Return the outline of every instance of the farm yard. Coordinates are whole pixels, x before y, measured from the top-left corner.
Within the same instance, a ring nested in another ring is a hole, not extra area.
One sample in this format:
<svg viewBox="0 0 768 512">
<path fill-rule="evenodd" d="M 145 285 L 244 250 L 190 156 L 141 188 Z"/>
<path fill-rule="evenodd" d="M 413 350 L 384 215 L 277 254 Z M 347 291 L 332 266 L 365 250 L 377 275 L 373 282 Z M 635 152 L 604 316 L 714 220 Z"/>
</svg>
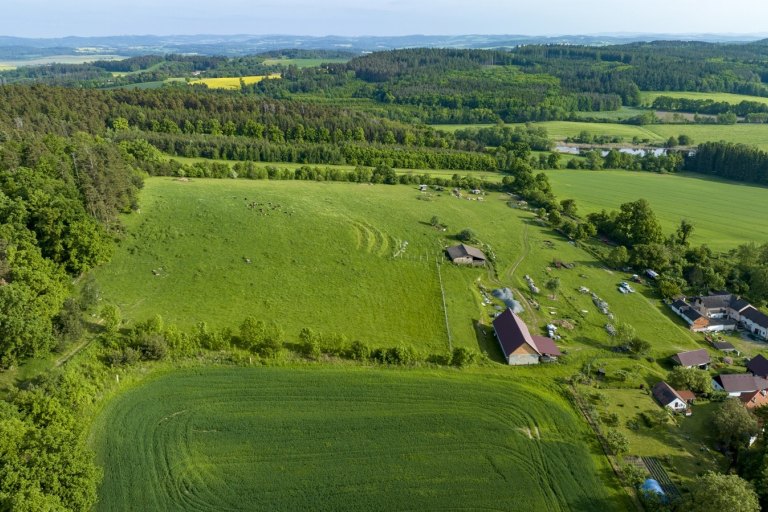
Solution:
<svg viewBox="0 0 768 512">
<path fill-rule="evenodd" d="M 740 244 L 752 241 L 759 244 L 768 239 L 768 227 L 762 220 L 768 218 L 768 206 L 764 199 L 766 189 L 760 186 L 708 178 L 695 174 L 663 175 L 645 172 L 620 171 L 546 170 L 556 196 L 576 199 L 581 215 L 602 210 L 618 209 L 620 204 L 642 198 L 648 200 L 666 232 L 671 233 L 683 218 L 692 222 L 695 228 L 692 238 L 694 243 L 705 243 L 715 250 L 729 250 Z"/>
<path fill-rule="evenodd" d="M 319 508 L 330 510 L 455 509 L 585 511 L 595 510 L 627 510 L 629 505 L 586 426 L 556 390 L 522 377 L 513 379 L 492 372 L 313 367 L 309 368 L 262 368 L 192 369 L 157 375 L 112 400 L 95 422 L 91 442 L 105 470 L 97 511 L 125 510 L 127 502 L 135 510 L 298 510 Z"/>
</svg>

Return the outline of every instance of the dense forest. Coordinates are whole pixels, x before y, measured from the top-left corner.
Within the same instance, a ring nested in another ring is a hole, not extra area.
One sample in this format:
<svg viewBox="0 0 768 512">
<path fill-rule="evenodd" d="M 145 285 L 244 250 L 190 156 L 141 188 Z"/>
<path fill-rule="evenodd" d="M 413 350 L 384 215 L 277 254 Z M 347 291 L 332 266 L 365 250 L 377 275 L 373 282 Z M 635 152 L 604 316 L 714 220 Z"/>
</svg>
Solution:
<svg viewBox="0 0 768 512">
<path fill-rule="evenodd" d="M 520 122 L 568 119 L 575 112 L 616 110 L 622 106 L 640 105 L 640 90 L 723 92 L 768 96 L 768 87 L 762 82 L 768 75 L 768 67 L 765 63 L 768 47 L 765 41 L 744 44 L 677 42 L 637 43 L 604 47 L 569 45 L 531 45 L 502 50 L 471 50 L 423 48 L 378 52 L 356 57 L 347 62 L 307 68 L 275 64 L 274 59 L 287 58 L 327 58 L 331 61 L 352 56 L 341 52 L 302 51 L 274 52 L 255 56 L 232 58 L 205 56 L 141 56 L 117 62 L 102 61 L 89 64 L 25 67 L 0 73 L 0 79 L 6 83 L 27 82 L 102 88 L 161 81 L 174 78 L 262 75 L 279 70 L 283 78 L 242 86 L 241 92 L 277 99 L 309 95 L 328 99 L 367 100 L 386 116 L 406 120 L 418 119 L 430 123 Z M 658 100 L 660 108 L 706 113 L 723 113 L 724 105 L 683 103 Z M 726 111 L 738 115 L 764 115 L 765 109 L 752 101 Z"/>
</svg>

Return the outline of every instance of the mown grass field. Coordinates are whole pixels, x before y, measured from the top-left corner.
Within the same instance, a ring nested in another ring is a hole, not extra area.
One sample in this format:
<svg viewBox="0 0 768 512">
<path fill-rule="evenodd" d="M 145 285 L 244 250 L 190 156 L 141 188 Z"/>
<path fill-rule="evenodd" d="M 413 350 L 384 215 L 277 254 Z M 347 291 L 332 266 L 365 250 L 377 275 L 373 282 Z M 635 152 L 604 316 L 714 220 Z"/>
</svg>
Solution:
<svg viewBox="0 0 768 512">
<path fill-rule="evenodd" d="M 379 370 L 368 368 L 273 368 L 186 369 L 157 377 L 112 399 L 97 419 L 91 433 L 92 444 L 105 471 L 97 511 L 154 510 L 178 511 L 211 510 L 541 510 L 558 511 L 627 510 L 631 505 L 619 489 L 587 426 L 553 386 L 476 371 L 420 370 Z"/>
<path fill-rule="evenodd" d="M 746 95 L 715 92 L 692 92 L 670 91 L 643 91 L 640 96 L 642 105 L 650 106 L 657 97 L 664 96 L 674 98 L 678 98 L 696 100 L 712 100 L 716 102 L 724 102 L 732 104 L 737 104 L 743 101 L 748 101 L 768 104 L 768 98 Z"/>
<path fill-rule="evenodd" d="M 664 175 L 644 172 L 555 170 L 546 171 L 557 197 L 576 199 L 581 214 L 598 211 L 616 209 L 623 203 L 643 198 L 648 200 L 666 232 L 670 234 L 684 217 L 695 225 L 692 241 L 698 244 L 705 243 L 714 249 L 727 250 L 747 242 L 763 243 L 768 241 L 768 225 L 764 222 L 768 217 L 768 189 L 759 186 L 705 178 L 694 174 Z"/>
</svg>

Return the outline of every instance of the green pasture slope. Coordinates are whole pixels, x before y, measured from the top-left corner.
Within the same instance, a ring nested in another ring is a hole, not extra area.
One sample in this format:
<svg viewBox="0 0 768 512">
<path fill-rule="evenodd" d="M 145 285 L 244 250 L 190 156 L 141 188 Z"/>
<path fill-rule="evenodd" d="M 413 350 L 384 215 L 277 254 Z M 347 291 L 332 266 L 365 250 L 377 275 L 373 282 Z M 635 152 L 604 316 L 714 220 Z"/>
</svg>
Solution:
<svg viewBox="0 0 768 512">
<path fill-rule="evenodd" d="M 91 441 L 105 472 L 96 511 L 156 510 L 175 511 L 216 510 L 538 510 L 559 511 L 626 510 L 626 501 L 587 427 L 555 388 L 480 371 L 393 370 L 320 367 L 305 369 L 267 368 L 187 369 L 156 377 L 112 400 L 95 422 Z"/>
<path fill-rule="evenodd" d="M 171 178 L 150 178 L 140 196 L 141 211 L 125 218 L 127 235 L 110 263 L 96 271 L 105 301 L 117 304 L 128 321 L 144 320 L 156 314 L 186 329 L 203 320 L 212 326 L 236 328 L 246 316 L 275 321 L 285 329 L 287 340 L 295 340 L 304 326 L 321 332 L 343 334 L 350 340 L 360 339 L 374 346 L 409 345 L 428 353 L 442 353 L 449 348 L 439 277 L 445 292 L 452 346 L 464 346 L 498 358 L 500 352 L 492 335 L 476 326 L 489 323 L 495 305 L 483 305 L 478 284 L 490 287 L 509 286 L 527 290 L 523 275 L 530 274 L 541 286 L 555 274 L 562 280 L 561 290 L 553 300 L 542 294 L 533 298 L 542 304 L 542 312 L 527 308 L 525 318 L 535 331 L 553 319 L 569 319 L 578 326 L 560 342 L 575 357 L 585 357 L 612 344 L 603 327 L 607 319 L 594 308 L 588 295 L 575 292 L 584 284 L 608 300 L 618 320 L 632 323 L 660 357 L 696 346 L 689 332 L 681 328 L 660 303 L 650 303 L 642 294 L 620 295 L 615 286 L 627 277 L 606 271 L 589 253 L 571 245 L 550 230 L 536 224 L 532 213 L 508 207 L 506 194 L 489 194 L 484 201 L 470 201 L 432 192 L 430 201 L 413 186 L 289 181 L 206 180 L 178 181 Z M 441 264 L 438 277 L 436 261 L 443 261 L 443 245 L 457 243 L 451 235 L 469 227 L 496 253 L 496 272 Z M 570 271 L 551 269 L 553 259 L 577 263 L 578 268 Z M 449 227 L 445 233 L 428 225 L 433 215 Z"/>
<path fill-rule="evenodd" d="M 493 241 L 500 263 L 509 262 L 518 251 L 519 237 L 497 236 L 518 229 L 504 220 L 510 210 L 500 194 L 484 202 L 458 199 L 446 192 L 425 202 L 415 187 L 335 183 L 214 180 L 177 181 L 170 178 L 148 179 L 141 196 L 141 211 L 124 219 L 129 233 L 111 262 L 97 272 L 105 300 L 118 304 L 127 319 L 146 319 L 159 312 L 166 320 L 188 328 L 200 320 L 219 327 L 236 327 L 249 315 L 264 319 L 276 319 L 293 340 L 304 326 L 388 346 L 404 343 L 434 351 L 447 350 L 447 335 L 436 261 L 444 261 L 443 244 L 458 243 L 446 237 L 470 226 L 482 240 Z M 482 315 L 475 280 L 487 274 L 485 270 L 442 266 L 443 286 L 457 292 L 447 297 L 453 345 L 477 346 L 474 324 Z M 428 223 L 435 214 L 450 228 L 447 232 L 437 230 Z"/>
<path fill-rule="evenodd" d="M 552 170 L 546 171 L 557 197 L 576 199 L 581 214 L 618 208 L 620 204 L 642 198 L 648 200 L 667 233 L 671 233 L 684 217 L 695 225 L 693 243 L 705 243 L 714 249 L 727 250 L 748 242 L 763 243 L 768 241 L 768 225 L 765 221 L 768 217 L 768 188 L 759 186 L 706 178 L 695 174 L 661 175 L 655 173 L 620 171 Z"/>
</svg>

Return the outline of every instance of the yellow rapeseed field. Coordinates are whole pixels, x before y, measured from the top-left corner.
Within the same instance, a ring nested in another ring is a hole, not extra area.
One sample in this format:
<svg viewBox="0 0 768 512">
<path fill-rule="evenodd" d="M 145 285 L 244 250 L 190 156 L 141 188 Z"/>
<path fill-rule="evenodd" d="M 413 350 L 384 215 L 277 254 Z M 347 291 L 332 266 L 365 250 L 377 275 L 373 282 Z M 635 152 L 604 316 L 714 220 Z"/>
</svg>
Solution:
<svg viewBox="0 0 768 512">
<path fill-rule="evenodd" d="M 206 85 L 210 88 L 219 89 L 239 89 L 240 87 L 241 79 L 247 85 L 259 82 L 266 78 L 279 78 L 281 74 L 272 74 L 268 75 L 257 75 L 241 77 L 204 78 L 190 80 L 190 84 L 202 83 Z"/>
</svg>

